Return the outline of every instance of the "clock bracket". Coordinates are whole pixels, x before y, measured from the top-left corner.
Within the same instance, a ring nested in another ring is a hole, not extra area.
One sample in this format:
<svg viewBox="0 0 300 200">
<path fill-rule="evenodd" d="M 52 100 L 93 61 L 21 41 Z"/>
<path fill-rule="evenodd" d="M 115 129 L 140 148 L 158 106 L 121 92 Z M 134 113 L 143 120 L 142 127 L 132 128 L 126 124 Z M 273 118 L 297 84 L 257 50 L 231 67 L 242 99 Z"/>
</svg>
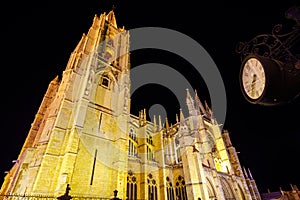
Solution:
<svg viewBox="0 0 300 200">
<path fill-rule="evenodd" d="M 290 8 L 285 12 L 285 17 L 294 21 L 294 23 L 291 30 L 284 32 L 284 28 L 285 28 L 282 24 L 278 24 L 274 26 L 270 34 L 262 34 L 258 35 L 249 41 L 247 42 L 239 42 L 236 48 L 236 52 L 240 54 L 242 62 L 248 55 L 258 55 L 270 58 L 271 59 L 277 60 L 287 64 L 293 64 L 296 69 L 300 69 L 300 53 L 296 54 L 295 51 L 300 51 L 300 46 L 296 46 L 300 39 L 300 6 L 294 6 Z"/>
</svg>

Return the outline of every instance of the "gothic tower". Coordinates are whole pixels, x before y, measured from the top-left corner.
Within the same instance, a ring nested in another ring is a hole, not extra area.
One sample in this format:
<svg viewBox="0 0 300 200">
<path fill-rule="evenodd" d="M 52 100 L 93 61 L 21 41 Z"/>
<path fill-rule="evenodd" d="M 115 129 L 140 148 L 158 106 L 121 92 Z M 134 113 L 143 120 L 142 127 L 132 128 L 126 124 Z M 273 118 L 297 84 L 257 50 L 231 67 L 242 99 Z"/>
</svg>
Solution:
<svg viewBox="0 0 300 200">
<path fill-rule="evenodd" d="M 76 190 L 78 194 L 96 196 L 100 194 L 107 196 L 111 195 L 112 191 L 105 188 L 113 188 L 118 190 L 120 195 L 124 194 L 127 171 L 127 139 L 130 105 L 129 58 L 128 54 L 129 42 L 129 35 L 124 29 L 117 26 L 114 11 L 95 16 L 91 27 L 86 35 L 84 34 L 71 55 L 60 81 L 57 77 L 51 82 L 42 102 L 17 161 L 5 179 L 2 189 L 4 193 L 58 194 L 62 193 L 68 183 L 72 183 L 72 190 Z"/>
<path fill-rule="evenodd" d="M 147 121 L 145 109 L 141 110 L 138 116 L 130 115 L 130 71 L 129 48 L 129 33 L 123 28 L 117 27 L 114 11 L 94 17 L 92 25 L 87 34 L 84 34 L 75 49 L 72 53 L 61 78 L 57 76 L 51 81 L 30 129 L 27 137 L 16 161 L 6 176 L 1 188 L 0 198 L 19 196 L 39 197 L 43 195 L 55 198 L 62 195 L 67 187 L 71 188 L 70 195 L 79 198 L 113 198 L 113 191 L 118 191 L 118 197 L 122 199 L 175 200 L 223 199 L 260 200 L 255 181 L 250 173 L 243 171 L 236 152 L 230 140 L 229 131 L 222 131 L 210 108 L 207 104 L 203 105 L 196 91 L 192 94 L 187 89 L 186 102 L 189 111 L 187 116 L 180 110 L 175 124 L 170 124 L 167 118 L 162 122 L 161 116 L 153 117 L 153 122 Z"/>
</svg>

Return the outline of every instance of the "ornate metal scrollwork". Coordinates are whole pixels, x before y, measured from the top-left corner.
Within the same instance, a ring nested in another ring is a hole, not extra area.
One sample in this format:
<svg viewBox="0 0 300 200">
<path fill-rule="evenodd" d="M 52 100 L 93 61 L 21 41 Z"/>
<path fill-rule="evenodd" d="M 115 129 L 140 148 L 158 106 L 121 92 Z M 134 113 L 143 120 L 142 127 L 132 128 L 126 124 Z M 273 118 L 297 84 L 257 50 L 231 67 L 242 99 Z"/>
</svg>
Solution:
<svg viewBox="0 0 300 200">
<path fill-rule="evenodd" d="M 258 55 L 268 57 L 268 58 L 278 60 L 285 63 L 293 63 L 296 68 L 300 67 L 300 55 L 294 54 L 293 55 L 292 48 L 300 39 L 300 7 L 294 6 L 286 11 L 285 16 L 287 19 L 291 19 L 295 21 L 295 24 L 290 32 L 282 33 L 283 28 L 282 24 L 275 25 L 271 33 L 272 34 L 262 34 L 255 37 L 248 42 L 241 42 L 237 45 L 236 50 L 237 53 L 241 54 L 241 61 L 250 54 Z"/>
</svg>

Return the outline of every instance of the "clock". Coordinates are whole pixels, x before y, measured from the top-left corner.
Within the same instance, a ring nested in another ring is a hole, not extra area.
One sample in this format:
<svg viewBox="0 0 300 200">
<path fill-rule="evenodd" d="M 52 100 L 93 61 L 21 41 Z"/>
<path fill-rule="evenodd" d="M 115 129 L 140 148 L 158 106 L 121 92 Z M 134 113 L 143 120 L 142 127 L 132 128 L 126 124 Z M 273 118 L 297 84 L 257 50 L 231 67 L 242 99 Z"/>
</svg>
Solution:
<svg viewBox="0 0 300 200">
<path fill-rule="evenodd" d="M 241 65 L 240 74 L 240 85 L 243 95 L 248 102 L 255 104 L 272 105 L 282 103 L 285 91 L 284 90 L 284 75 L 283 64 L 277 60 L 271 59 L 267 57 L 256 55 L 249 55 L 244 58 Z"/>
<path fill-rule="evenodd" d="M 262 96 L 263 93 L 265 89 L 266 83 L 266 76 L 265 71 L 263 65 L 260 60 L 255 57 L 250 57 L 252 58 L 247 59 L 244 64 L 242 68 L 242 73 L 241 77 L 242 81 L 242 87 L 244 91 L 248 98 L 255 100 Z"/>
</svg>

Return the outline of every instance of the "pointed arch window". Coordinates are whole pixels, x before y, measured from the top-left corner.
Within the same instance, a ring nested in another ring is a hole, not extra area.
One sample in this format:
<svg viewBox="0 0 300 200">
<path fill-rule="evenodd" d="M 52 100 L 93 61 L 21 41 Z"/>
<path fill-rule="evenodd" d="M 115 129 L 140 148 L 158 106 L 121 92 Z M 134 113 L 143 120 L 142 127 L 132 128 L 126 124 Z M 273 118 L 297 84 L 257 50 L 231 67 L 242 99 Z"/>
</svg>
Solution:
<svg viewBox="0 0 300 200">
<path fill-rule="evenodd" d="M 240 185 L 241 184 L 238 184 L 238 188 L 240 195 L 242 199 L 243 200 L 247 199 L 246 198 L 242 188 Z"/>
<path fill-rule="evenodd" d="M 153 145 L 153 141 L 152 137 L 148 132 L 147 135 L 147 143 L 151 145 Z"/>
<path fill-rule="evenodd" d="M 131 156 L 137 157 L 137 137 L 135 132 L 133 128 L 130 128 L 129 135 L 129 142 L 128 155 Z"/>
<path fill-rule="evenodd" d="M 147 139 L 146 137 L 147 144 L 147 148 L 146 146 L 147 150 L 147 160 L 154 161 L 155 161 L 154 156 L 153 149 L 152 151 L 153 145 L 153 140 L 151 135 L 149 135 L 151 134 L 147 132 Z"/>
<path fill-rule="evenodd" d="M 107 41 L 107 45 L 113 47 L 114 47 L 114 41 L 110 38 L 108 38 Z"/>
<path fill-rule="evenodd" d="M 182 161 L 182 156 L 181 155 L 179 141 L 177 137 L 175 139 L 175 143 L 176 155 L 176 159 L 177 163 L 183 162 Z"/>
<path fill-rule="evenodd" d="M 104 74 L 101 78 L 100 85 L 101 83 L 101 87 L 102 86 L 105 88 L 109 89 L 110 83 L 110 79 L 108 75 L 106 74 Z"/>
<path fill-rule="evenodd" d="M 155 161 L 154 158 L 154 154 L 151 148 L 152 147 L 147 146 L 146 149 L 147 147 L 147 160 L 154 161 Z"/>
<path fill-rule="evenodd" d="M 220 180 L 222 188 L 225 198 L 225 200 L 235 200 L 234 194 L 232 189 L 230 185 L 225 178 L 221 178 Z"/>
<path fill-rule="evenodd" d="M 175 199 L 177 198 L 181 200 L 187 200 L 187 195 L 185 183 L 184 178 L 182 176 L 178 176 L 177 180 L 176 181 L 176 186 L 175 184 L 176 190 L 175 189 L 176 193 L 176 197 Z"/>
<path fill-rule="evenodd" d="M 127 178 L 127 182 L 126 195 L 128 200 L 137 200 L 137 180 L 135 176 L 133 175 L 132 171 L 129 171 L 128 174 Z"/>
<path fill-rule="evenodd" d="M 154 179 L 152 174 L 149 174 L 147 179 L 148 187 L 148 200 L 158 200 L 157 191 L 157 184 L 155 179 Z"/>
<path fill-rule="evenodd" d="M 209 179 L 207 178 L 206 177 L 207 182 L 206 186 L 208 191 L 209 197 L 209 199 L 214 200 L 216 199 L 216 195 L 213 185 Z"/>
<path fill-rule="evenodd" d="M 133 141 L 137 142 L 137 136 L 135 131 L 132 127 L 131 129 L 130 127 L 129 136 Z"/>
<path fill-rule="evenodd" d="M 174 190 L 173 185 L 169 177 L 166 177 L 166 184 L 167 196 L 167 200 L 175 200 L 174 195 Z"/>
</svg>

